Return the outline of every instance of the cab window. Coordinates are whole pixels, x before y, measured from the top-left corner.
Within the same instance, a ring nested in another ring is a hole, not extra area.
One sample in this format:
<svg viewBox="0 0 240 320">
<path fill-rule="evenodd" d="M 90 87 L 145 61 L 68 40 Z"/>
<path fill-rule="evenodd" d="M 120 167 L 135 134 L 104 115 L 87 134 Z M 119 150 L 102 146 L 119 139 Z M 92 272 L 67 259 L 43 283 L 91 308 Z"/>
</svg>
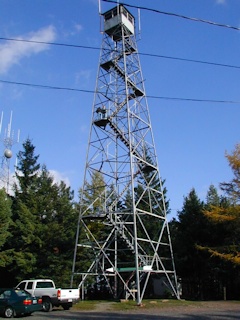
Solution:
<svg viewBox="0 0 240 320">
<path fill-rule="evenodd" d="M 23 282 L 17 287 L 22 290 L 25 289 L 26 282 Z"/>
<path fill-rule="evenodd" d="M 37 289 L 42 288 L 53 288 L 54 287 L 52 282 L 46 281 L 42 282 L 37 282 L 36 287 Z"/>
<path fill-rule="evenodd" d="M 32 289 L 33 287 L 33 282 L 31 281 L 29 281 L 27 285 L 27 289 Z"/>
</svg>

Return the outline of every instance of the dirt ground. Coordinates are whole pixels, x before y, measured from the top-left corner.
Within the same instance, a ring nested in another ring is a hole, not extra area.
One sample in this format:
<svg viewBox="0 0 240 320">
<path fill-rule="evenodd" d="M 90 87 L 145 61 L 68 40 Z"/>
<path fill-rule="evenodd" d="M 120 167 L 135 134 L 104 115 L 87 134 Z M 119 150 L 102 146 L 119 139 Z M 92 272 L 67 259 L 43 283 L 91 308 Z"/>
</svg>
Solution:
<svg viewBox="0 0 240 320">
<path fill-rule="evenodd" d="M 124 304 L 121 311 L 113 311 L 111 303 L 100 303 L 95 310 L 92 310 L 92 312 L 103 313 L 107 314 L 108 313 L 119 313 L 131 315 L 148 315 L 157 316 L 156 320 L 157 319 L 198 319 L 196 320 L 205 319 L 235 319 L 233 320 L 240 319 L 240 301 L 201 301 L 203 302 L 184 303 L 184 301 L 182 305 L 169 305 L 167 302 L 164 306 L 164 302 L 160 307 L 154 305 L 153 301 L 153 308 L 145 308 L 144 304 L 135 308 L 131 310 L 124 310 Z M 150 319 L 156 319 L 154 317 Z"/>
<path fill-rule="evenodd" d="M 154 300 L 152 303 L 153 308 L 149 309 L 145 309 L 144 303 L 140 306 L 136 306 L 133 311 L 135 311 L 134 312 L 138 310 L 142 312 L 143 310 L 154 311 L 154 309 L 162 310 L 166 311 L 187 310 L 221 310 L 233 309 L 240 310 L 240 301 L 204 301 L 190 302 L 186 304 L 185 304 L 183 299 L 183 305 L 169 305 L 167 299 L 165 305 L 164 301 L 159 308 L 155 306 Z M 112 304 L 114 303 L 110 302 L 102 302 L 96 305 L 94 310 L 91 310 L 97 312 L 105 311 L 110 310 L 108 311 L 113 311 Z M 124 301 L 123 303 L 123 307 L 122 311 L 124 312 Z M 239 314 L 239 318 L 240 320 L 240 316 Z M 129 312 L 129 310 L 126 311 Z"/>
<path fill-rule="evenodd" d="M 159 305 L 152 301 L 153 307 L 141 306 L 136 306 L 129 308 L 123 305 L 117 310 L 113 307 L 113 303 L 109 302 L 101 302 L 97 304 L 96 309 L 95 307 L 90 310 L 80 310 L 73 307 L 71 310 L 63 310 L 62 308 L 58 308 L 49 313 L 37 312 L 33 315 L 35 320 L 111 320 L 240 320 L 240 301 L 217 301 L 209 302 L 211 301 L 199 302 L 187 302 L 172 304 L 167 302 Z"/>
</svg>

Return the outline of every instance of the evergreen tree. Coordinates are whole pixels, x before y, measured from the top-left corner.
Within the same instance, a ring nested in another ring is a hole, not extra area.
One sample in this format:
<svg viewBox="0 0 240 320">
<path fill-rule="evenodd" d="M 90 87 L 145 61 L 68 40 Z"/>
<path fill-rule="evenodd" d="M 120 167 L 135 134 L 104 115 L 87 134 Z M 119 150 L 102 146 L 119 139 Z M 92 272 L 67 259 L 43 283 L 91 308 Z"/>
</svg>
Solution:
<svg viewBox="0 0 240 320">
<path fill-rule="evenodd" d="M 75 231 L 77 223 L 77 213 L 75 209 L 73 198 L 73 194 L 63 181 L 58 185 L 53 182 L 53 179 L 45 167 L 39 178 L 38 204 L 37 208 L 41 222 L 41 229 L 39 229 L 37 233 L 41 239 L 41 249 L 37 256 L 38 276 L 52 278 L 58 286 L 69 285 L 71 273 L 74 246 L 75 242 Z"/>
<path fill-rule="evenodd" d="M 143 174 L 138 180 L 138 184 L 135 188 L 134 193 L 135 198 L 135 202 L 137 205 L 137 209 L 146 212 L 152 213 L 163 217 L 165 213 L 169 212 L 169 202 L 166 197 L 167 191 L 165 184 L 165 180 L 161 181 L 162 185 L 161 189 L 160 180 L 161 179 L 155 170 L 151 170 L 154 168 L 147 166 L 145 170 L 143 167 Z M 158 239 L 162 224 L 162 220 L 153 218 L 151 215 L 145 214 L 142 219 L 145 227 L 151 239 L 157 241 Z M 138 236 L 141 237 L 146 232 L 141 229 L 141 225 L 139 225 L 138 232 Z M 151 158 L 147 156 L 147 160 L 151 165 L 152 161 Z"/>
<path fill-rule="evenodd" d="M 106 239 L 108 232 L 108 227 L 100 220 L 101 215 L 104 217 L 106 210 L 105 204 L 107 199 L 107 195 L 105 183 L 102 173 L 96 171 L 92 176 L 90 181 L 85 181 L 84 187 L 79 190 L 79 196 L 80 200 L 79 207 L 80 212 L 85 218 L 83 219 L 85 226 L 80 225 L 80 231 L 79 242 L 83 245 L 80 251 L 78 249 L 78 258 L 75 260 L 79 262 L 74 268 L 80 272 L 88 268 L 92 262 L 94 258 L 92 255 L 92 251 L 85 247 L 84 245 L 89 246 L 91 243 L 95 248 L 95 239 L 100 242 L 102 242 Z M 91 232 L 92 236 L 87 239 L 85 234 L 86 228 Z"/>
<path fill-rule="evenodd" d="M 197 196 L 195 189 L 192 189 L 188 195 L 184 200 L 182 210 L 178 212 L 178 220 L 175 219 L 171 222 L 170 227 L 172 238 L 173 250 L 175 258 L 176 268 L 178 274 L 183 282 L 183 292 L 186 298 L 203 298 L 203 285 L 209 281 L 209 270 L 207 260 L 203 252 L 199 251 L 197 247 L 199 245 L 208 243 L 210 237 L 207 218 L 203 215 L 204 203 Z"/>
<path fill-rule="evenodd" d="M 17 181 L 14 186 L 15 196 L 13 197 L 12 214 L 14 223 L 11 230 L 13 236 L 9 244 L 9 248 L 14 248 L 13 261 L 11 266 L 11 270 L 16 276 L 16 281 L 22 280 L 30 274 L 33 275 L 37 272 L 37 254 L 41 247 L 41 240 L 38 236 L 37 231 L 41 229 L 40 219 L 36 213 L 37 201 L 36 190 L 37 182 L 40 166 L 37 161 L 39 156 L 35 156 L 35 148 L 29 138 L 23 144 L 23 151 L 18 152 L 18 164 L 16 170 L 16 177 Z"/>
<path fill-rule="evenodd" d="M 40 169 L 40 164 L 36 161 L 38 161 L 39 155 L 35 155 L 35 147 L 32 143 L 30 139 L 28 138 L 23 144 L 23 151 L 19 151 L 18 155 L 17 156 L 18 160 L 18 164 L 16 168 L 16 176 L 18 183 L 19 184 L 15 184 L 15 192 L 18 196 L 20 192 L 26 200 L 27 195 L 32 187 L 34 186 L 34 183 L 37 178 L 38 173 Z"/>
<path fill-rule="evenodd" d="M 206 206 L 210 207 L 211 206 L 219 206 L 221 202 L 221 198 L 218 194 L 216 187 L 214 185 L 210 185 L 209 189 L 207 193 L 206 200 Z"/>
<path fill-rule="evenodd" d="M 11 202 L 10 198 L 7 195 L 4 189 L 0 189 L 0 268 L 5 267 L 7 267 L 10 262 L 11 262 L 12 250 L 8 249 L 7 251 L 6 247 L 6 243 L 11 237 L 10 227 L 12 223 Z"/>
<path fill-rule="evenodd" d="M 106 197 L 105 190 L 105 184 L 102 173 L 96 171 L 92 176 L 90 182 L 85 182 L 84 190 L 81 190 L 80 193 L 82 196 L 81 201 L 81 205 L 84 210 L 84 207 L 89 207 L 90 204 L 89 213 L 90 214 L 98 214 L 104 210 L 104 201 Z"/>
<path fill-rule="evenodd" d="M 35 148 L 29 139 L 23 145 L 24 150 L 19 153 L 19 161 L 17 169 L 17 182 L 15 185 L 15 196 L 13 200 L 13 216 L 14 224 L 12 230 L 13 235 L 10 246 L 15 249 L 12 271 L 17 274 L 16 279 L 20 280 L 31 277 L 47 277 L 51 278 L 60 285 L 69 285 L 70 279 L 74 244 L 75 240 L 74 237 L 77 220 L 76 212 L 73 199 L 73 192 L 62 182 L 59 184 L 54 183 L 54 179 L 45 166 L 37 163 L 38 158 L 35 154 Z"/>
</svg>

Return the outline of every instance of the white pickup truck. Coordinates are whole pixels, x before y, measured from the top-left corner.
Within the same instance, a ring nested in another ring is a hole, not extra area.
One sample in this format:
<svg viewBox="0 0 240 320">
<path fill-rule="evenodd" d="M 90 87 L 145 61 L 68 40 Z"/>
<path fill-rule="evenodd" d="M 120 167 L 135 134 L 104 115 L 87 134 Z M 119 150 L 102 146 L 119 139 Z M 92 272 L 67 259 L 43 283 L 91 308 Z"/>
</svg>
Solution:
<svg viewBox="0 0 240 320">
<path fill-rule="evenodd" d="M 64 310 L 69 310 L 72 306 L 73 302 L 76 302 L 79 298 L 79 289 L 66 289 L 56 288 L 54 282 L 49 279 L 36 279 L 34 280 L 24 280 L 19 283 L 16 287 L 17 288 L 26 290 L 34 296 L 42 297 L 43 303 L 43 310 L 47 312 L 52 311 L 52 309 L 55 305 L 57 307 L 62 306 Z"/>
</svg>

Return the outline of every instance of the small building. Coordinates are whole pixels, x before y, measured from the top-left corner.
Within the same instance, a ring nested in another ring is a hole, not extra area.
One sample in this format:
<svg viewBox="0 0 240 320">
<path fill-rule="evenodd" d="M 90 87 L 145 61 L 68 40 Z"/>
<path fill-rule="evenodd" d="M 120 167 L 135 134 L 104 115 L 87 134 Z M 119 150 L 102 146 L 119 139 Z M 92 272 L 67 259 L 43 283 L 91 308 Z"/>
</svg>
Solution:
<svg viewBox="0 0 240 320">
<path fill-rule="evenodd" d="M 134 18 L 130 12 L 122 5 L 119 5 L 104 13 L 104 32 L 107 33 L 111 38 L 112 36 L 114 41 L 120 41 L 122 38 L 122 25 L 126 30 L 126 34 L 123 35 L 134 35 Z"/>
</svg>

